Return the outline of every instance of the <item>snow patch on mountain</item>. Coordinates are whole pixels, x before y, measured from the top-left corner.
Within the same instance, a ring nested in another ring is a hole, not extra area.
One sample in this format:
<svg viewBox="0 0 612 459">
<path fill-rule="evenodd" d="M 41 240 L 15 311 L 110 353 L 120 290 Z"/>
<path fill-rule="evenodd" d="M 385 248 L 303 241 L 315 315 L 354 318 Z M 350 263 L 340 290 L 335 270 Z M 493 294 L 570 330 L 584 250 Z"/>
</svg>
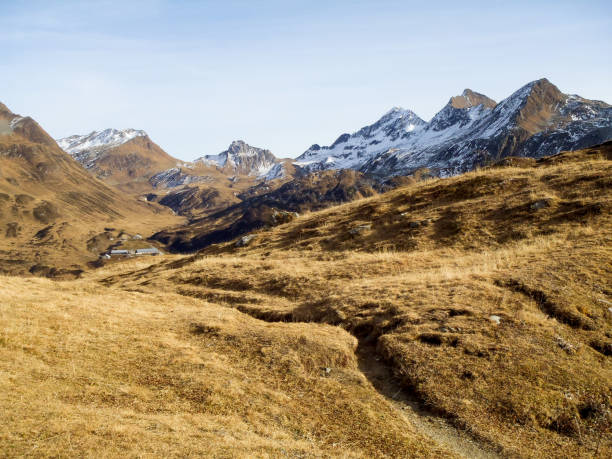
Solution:
<svg viewBox="0 0 612 459">
<path fill-rule="evenodd" d="M 74 135 L 64 138 L 56 140 L 58 144 L 63 150 L 72 155 L 76 155 L 83 152 L 95 149 L 107 149 L 121 145 L 137 137 L 146 136 L 146 132 L 142 130 L 128 129 L 116 129 L 111 128 L 100 131 L 94 131 L 85 135 Z"/>
<path fill-rule="evenodd" d="M 419 168 L 429 168 L 441 175 L 451 175 L 473 169 L 477 165 L 508 155 L 532 156 L 536 157 L 558 153 L 563 150 L 581 148 L 612 139 L 612 107 L 600 101 L 593 101 L 562 93 L 545 78 L 528 83 L 498 104 L 481 94 L 466 89 L 460 96 L 452 97 L 446 106 L 427 123 L 411 111 L 395 107 L 384 115 L 379 121 L 352 134 L 343 134 L 329 147 L 314 145 L 295 160 L 295 165 L 308 172 L 329 169 L 352 169 L 384 175 L 409 174 Z"/>
<path fill-rule="evenodd" d="M 334 168 L 345 169 L 354 169 L 370 159 L 377 154 L 398 146 L 406 136 L 415 135 L 426 123 L 413 112 L 399 107 L 392 107 L 380 120 L 373 124 L 365 127 L 352 134 L 343 134 L 330 146 L 322 147 L 316 144 L 312 146 L 304 153 L 296 159 L 296 165 L 313 171 L 317 170 Z"/>
<path fill-rule="evenodd" d="M 234 173 L 249 175 L 260 177 L 264 176 L 269 173 L 272 169 L 280 161 L 269 150 L 253 147 L 240 139 L 231 143 L 228 149 L 216 155 L 205 155 L 193 161 L 208 165 L 226 169 Z"/>
<path fill-rule="evenodd" d="M 264 173 L 259 175 L 258 178 L 267 181 L 271 181 L 279 178 L 283 178 L 286 174 L 284 165 L 282 163 L 278 163 L 269 168 L 269 170 Z"/>
<path fill-rule="evenodd" d="M 201 183 L 212 182 L 212 178 L 208 176 L 198 176 L 184 173 L 179 166 L 158 173 L 154 175 L 149 179 L 149 183 L 156 188 L 172 188 L 195 183 Z"/>
<path fill-rule="evenodd" d="M 11 130 L 14 130 L 18 125 L 21 121 L 25 119 L 26 118 L 18 115 L 17 115 L 10 121 L 9 126 Z"/>
</svg>

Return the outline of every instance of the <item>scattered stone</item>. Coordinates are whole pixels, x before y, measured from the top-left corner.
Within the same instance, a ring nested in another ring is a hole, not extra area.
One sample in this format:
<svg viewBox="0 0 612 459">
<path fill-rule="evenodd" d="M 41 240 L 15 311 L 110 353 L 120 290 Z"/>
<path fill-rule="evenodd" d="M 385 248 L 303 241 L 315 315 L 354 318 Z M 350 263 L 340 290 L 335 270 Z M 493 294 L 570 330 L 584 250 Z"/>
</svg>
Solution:
<svg viewBox="0 0 612 459">
<path fill-rule="evenodd" d="M 363 224 L 351 229 L 349 232 L 351 234 L 356 235 L 354 234 L 359 234 L 363 232 L 371 230 L 372 225 L 370 224 Z"/>
<path fill-rule="evenodd" d="M 576 348 L 570 343 L 566 341 L 561 337 L 557 335 L 556 339 L 558 344 L 560 348 L 567 352 L 568 354 L 572 354 L 576 352 Z"/>
<path fill-rule="evenodd" d="M 540 210 L 544 208 L 550 207 L 552 199 L 546 198 L 544 199 L 540 199 L 532 203 L 530 207 L 533 210 Z"/>
<path fill-rule="evenodd" d="M 420 222 L 421 226 L 428 226 L 431 222 L 431 220 L 429 219 L 425 219 Z"/>
<path fill-rule="evenodd" d="M 136 234 L 131 238 L 137 240 L 141 240 L 142 238 L 143 237 L 139 234 Z"/>
<path fill-rule="evenodd" d="M 499 325 L 501 320 L 501 317 L 497 315 L 491 315 L 489 318 L 489 320 L 497 325 Z"/>
<path fill-rule="evenodd" d="M 324 371 L 324 372 L 327 377 L 331 372 L 331 368 L 327 367 L 325 367 L 321 369 Z"/>
<path fill-rule="evenodd" d="M 417 228 L 421 226 L 419 222 L 417 221 L 410 221 L 408 224 L 409 227 L 415 229 L 413 228 Z"/>
<path fill-rule="evenodd" d="M 250 244 L 255 237 L 255 235 L 254 234 L 251 234 L 244 236 L 237 241 L 235 245 L 237 247 L 244 247 Z"/>
<path fill-rule="evenodd" d="M 409 212 L 403 212 L 399 215 L 403 217 L 409 216 Z"/>
<path fill-rule="evenodd" d="M 273 225 L 278 225 L 287 223 L 292 221 L 299 217 L 299 214 L 296 212 L 285 211 L 285 210 L 274 209 L 271 217 Z"/>
</svg>

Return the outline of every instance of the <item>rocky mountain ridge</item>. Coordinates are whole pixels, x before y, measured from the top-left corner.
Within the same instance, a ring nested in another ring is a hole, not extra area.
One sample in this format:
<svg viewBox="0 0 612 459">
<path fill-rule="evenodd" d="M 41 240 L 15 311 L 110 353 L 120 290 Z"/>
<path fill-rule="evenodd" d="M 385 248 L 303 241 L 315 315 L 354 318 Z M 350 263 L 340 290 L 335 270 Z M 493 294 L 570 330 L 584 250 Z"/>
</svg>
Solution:
<svg viewBox="0 0 612 459">
<path fill-rule="evenodd" d="M 57 140 L 58 145 L 97 177 L 113 185 L 118 185 L 126 190 L 141 192 L 145 192 L 160 188 L 170 189 L 192 184 L 210 183 L 217 181 L 220 172 L 223 179 L 239 176 L 249 176 L 260 180 L 269 181 L 284 177 L 286 173 L 285 161 L 275 157 L 269 150 L 253 147 L 241 140 L 233 141 L 226 150 L 216 155 L 205 155 L 191 162 L 178 160 L 169 155 L 151 140 L 144 130 L 110 128 L 100 131 L 94 131 L 86 135 L 75 135 Z"/>
<path fill-rule="evenodd" d="M 452 97 L 444 108 L 434 116 L 430 122 L 426 122 L 409 110 L 394 108 L 375 123 L 352 134 L 343 134 L 329 147 L 314 145 L 296 159 L 295 165 L 306 171 L 349 168 L 384 176 L 409 174 L 420 168 L 428 168 L 443 176 L 457 174 L 508 156 L 542 157 L 563 151 L 583 148 L 612 139 L 612 107 L 604 102 L 584 99 L 579 96 L 564 94 L 545 78 L 527 84 L 498 104 L 490 98 L 467 89 L 459 96 Z"/>
<path fill-rule="evenodd" d="M 240 175 L 251 175 L 259 177 L 264 177 L 268 176 L 275 166 L 281 163 L 281 160 L 273 155 L 270 150 L 254 147 L 241 140 L 236 140 L 231 143 L 228 149 L 216 155 L 205 155 L 195 160 L 194 163 L 201 163 L 214 166 L 233 174 Z M 282 172 L 277 170 L 271 179 L 276 178 L 275 175 L 279 175 Z"/>
</svg>

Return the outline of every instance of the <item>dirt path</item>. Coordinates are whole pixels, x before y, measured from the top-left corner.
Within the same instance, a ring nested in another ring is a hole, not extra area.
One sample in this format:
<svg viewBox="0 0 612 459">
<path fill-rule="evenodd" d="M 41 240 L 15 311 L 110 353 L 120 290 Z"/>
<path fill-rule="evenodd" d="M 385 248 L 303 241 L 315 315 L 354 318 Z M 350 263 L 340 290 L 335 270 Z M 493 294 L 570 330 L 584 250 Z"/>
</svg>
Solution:
<svg viewBox="0 0 612 459">
<path fill-rule="evenodd" d="M 425 410 L 417 399 L 404 390 L 388 365 L 379 357 L 374 344 L 366 344 L 361 340 L 356 352 L 360 370 L 378 392 L 384 396 L 396 409 L 398 416 L 414 427 L 421 433 L 430 438 L 436 443 L 455 453 L 459 457 L 470 459 L 486 459 L 503 457 L 492 447 L 477 441 L 466 432 L 459 429 L 442 417 Z M 279 316 L 261 312 L 254 308 L 239 308 L 240 312 L 262 321 L 275 323 L 280 322 L 293 322 L 292 318 L 290 313 Z"/>
<path fill-rule="evenodd" d="M 502 457 L 492 448 L 478 443 L 466 433 L 458 429 L 442 418 L 421 409 L 418 402 L 402 389 L 389 367 L 378 357 L 374 345 L 360 345 L 356 353 L 358 358 L 360 370 L 372 384 L 378 392 L 385 396 L 390 403 L 396 408 L 398 415 L 402 417 L 420 432 L 439 444 L 456 453 L 459 457 L 479 459 L 497 458 Z"/>
</svg>

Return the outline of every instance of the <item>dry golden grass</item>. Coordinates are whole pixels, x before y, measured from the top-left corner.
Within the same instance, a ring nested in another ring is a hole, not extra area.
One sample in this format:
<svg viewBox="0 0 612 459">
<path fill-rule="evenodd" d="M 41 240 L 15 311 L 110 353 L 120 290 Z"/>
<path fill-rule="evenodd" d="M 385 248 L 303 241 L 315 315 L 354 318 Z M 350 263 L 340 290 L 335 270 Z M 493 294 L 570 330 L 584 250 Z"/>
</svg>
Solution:
<svg viewBox="0 0 612 459">
<path fill-rule="evenodd" d="M 0 339 L 0 447 L 5 456 L 176 457 L 199 455 L 222 457 L 333 456 L 356 457 L 394 456 L 443 456 L 449 453 L 418 433 L 394 413 L 395 409 L 374 390 L 358 369 L 354 352 L 356 340 L 343 330 L 327 325 L 301 324 L 266 324 L 232 309 L 164 292 L 144 294 L 113 289 L 82 281 L 55 283 L 45 279 L 1 278 Z M 334 369 L 326 376 L 326 366 Z"/>
<path fill-rule="evenodd" d="M 194 256 L 131 260 L 88 273 L 86 279 L 64 282 L 2 278 L 2 389 L 1 409 L 7 413 L 0 446 L 11 454 L 123 455 L 156 455 L 402 457 L 420 456 L 611 457 L 611 423 L 612 267 L 611 164 L 605 152 L 582 152 L 537 162 L 535 167 L 494 168 L 443 180 L 431 180 L 367 199 L 303 216 L 288 224 L 260 232 L 250 246 L 237 249 L 233 243 L 214 246 Z M 434 427 L 437 416 L 458 428 Z M 475 443 L 471 451 L 460 433 L 466 431 Z M 352 235 L 350 230 L 363 223 L 372 227 Z"/>
<path fill-rule="evenodd" d="M 289 224 L 259 233 L 250 247 L 237 249 L 232 243 L 212 247 L 195 256 L 114 274 L 98 273 L 105 284 L 130 289 L 163 289 L 231 307 L 268 322 L 315 322 L 333 324 L 348 330 L 364 345 L 373 345 L 401 380 L 406 391 L 416 396 L 421 404 L 509 456 L 609 456 L 610 450 L 611 331 L 612 227 L 610 216 L 612 166 L 604 153 L 583 152 L 539 162 L 536 168 L 497 168 L 478 171 L 459 177 L 417 184 L 381 195 L 304 216 Z M 349 232 L 361 223 L 372 227 L 356 235 Z M 543 199 L 545 207 L 532 206 Z M 498 316 L 499 325 L 490 316 Z"/>
</svg>

